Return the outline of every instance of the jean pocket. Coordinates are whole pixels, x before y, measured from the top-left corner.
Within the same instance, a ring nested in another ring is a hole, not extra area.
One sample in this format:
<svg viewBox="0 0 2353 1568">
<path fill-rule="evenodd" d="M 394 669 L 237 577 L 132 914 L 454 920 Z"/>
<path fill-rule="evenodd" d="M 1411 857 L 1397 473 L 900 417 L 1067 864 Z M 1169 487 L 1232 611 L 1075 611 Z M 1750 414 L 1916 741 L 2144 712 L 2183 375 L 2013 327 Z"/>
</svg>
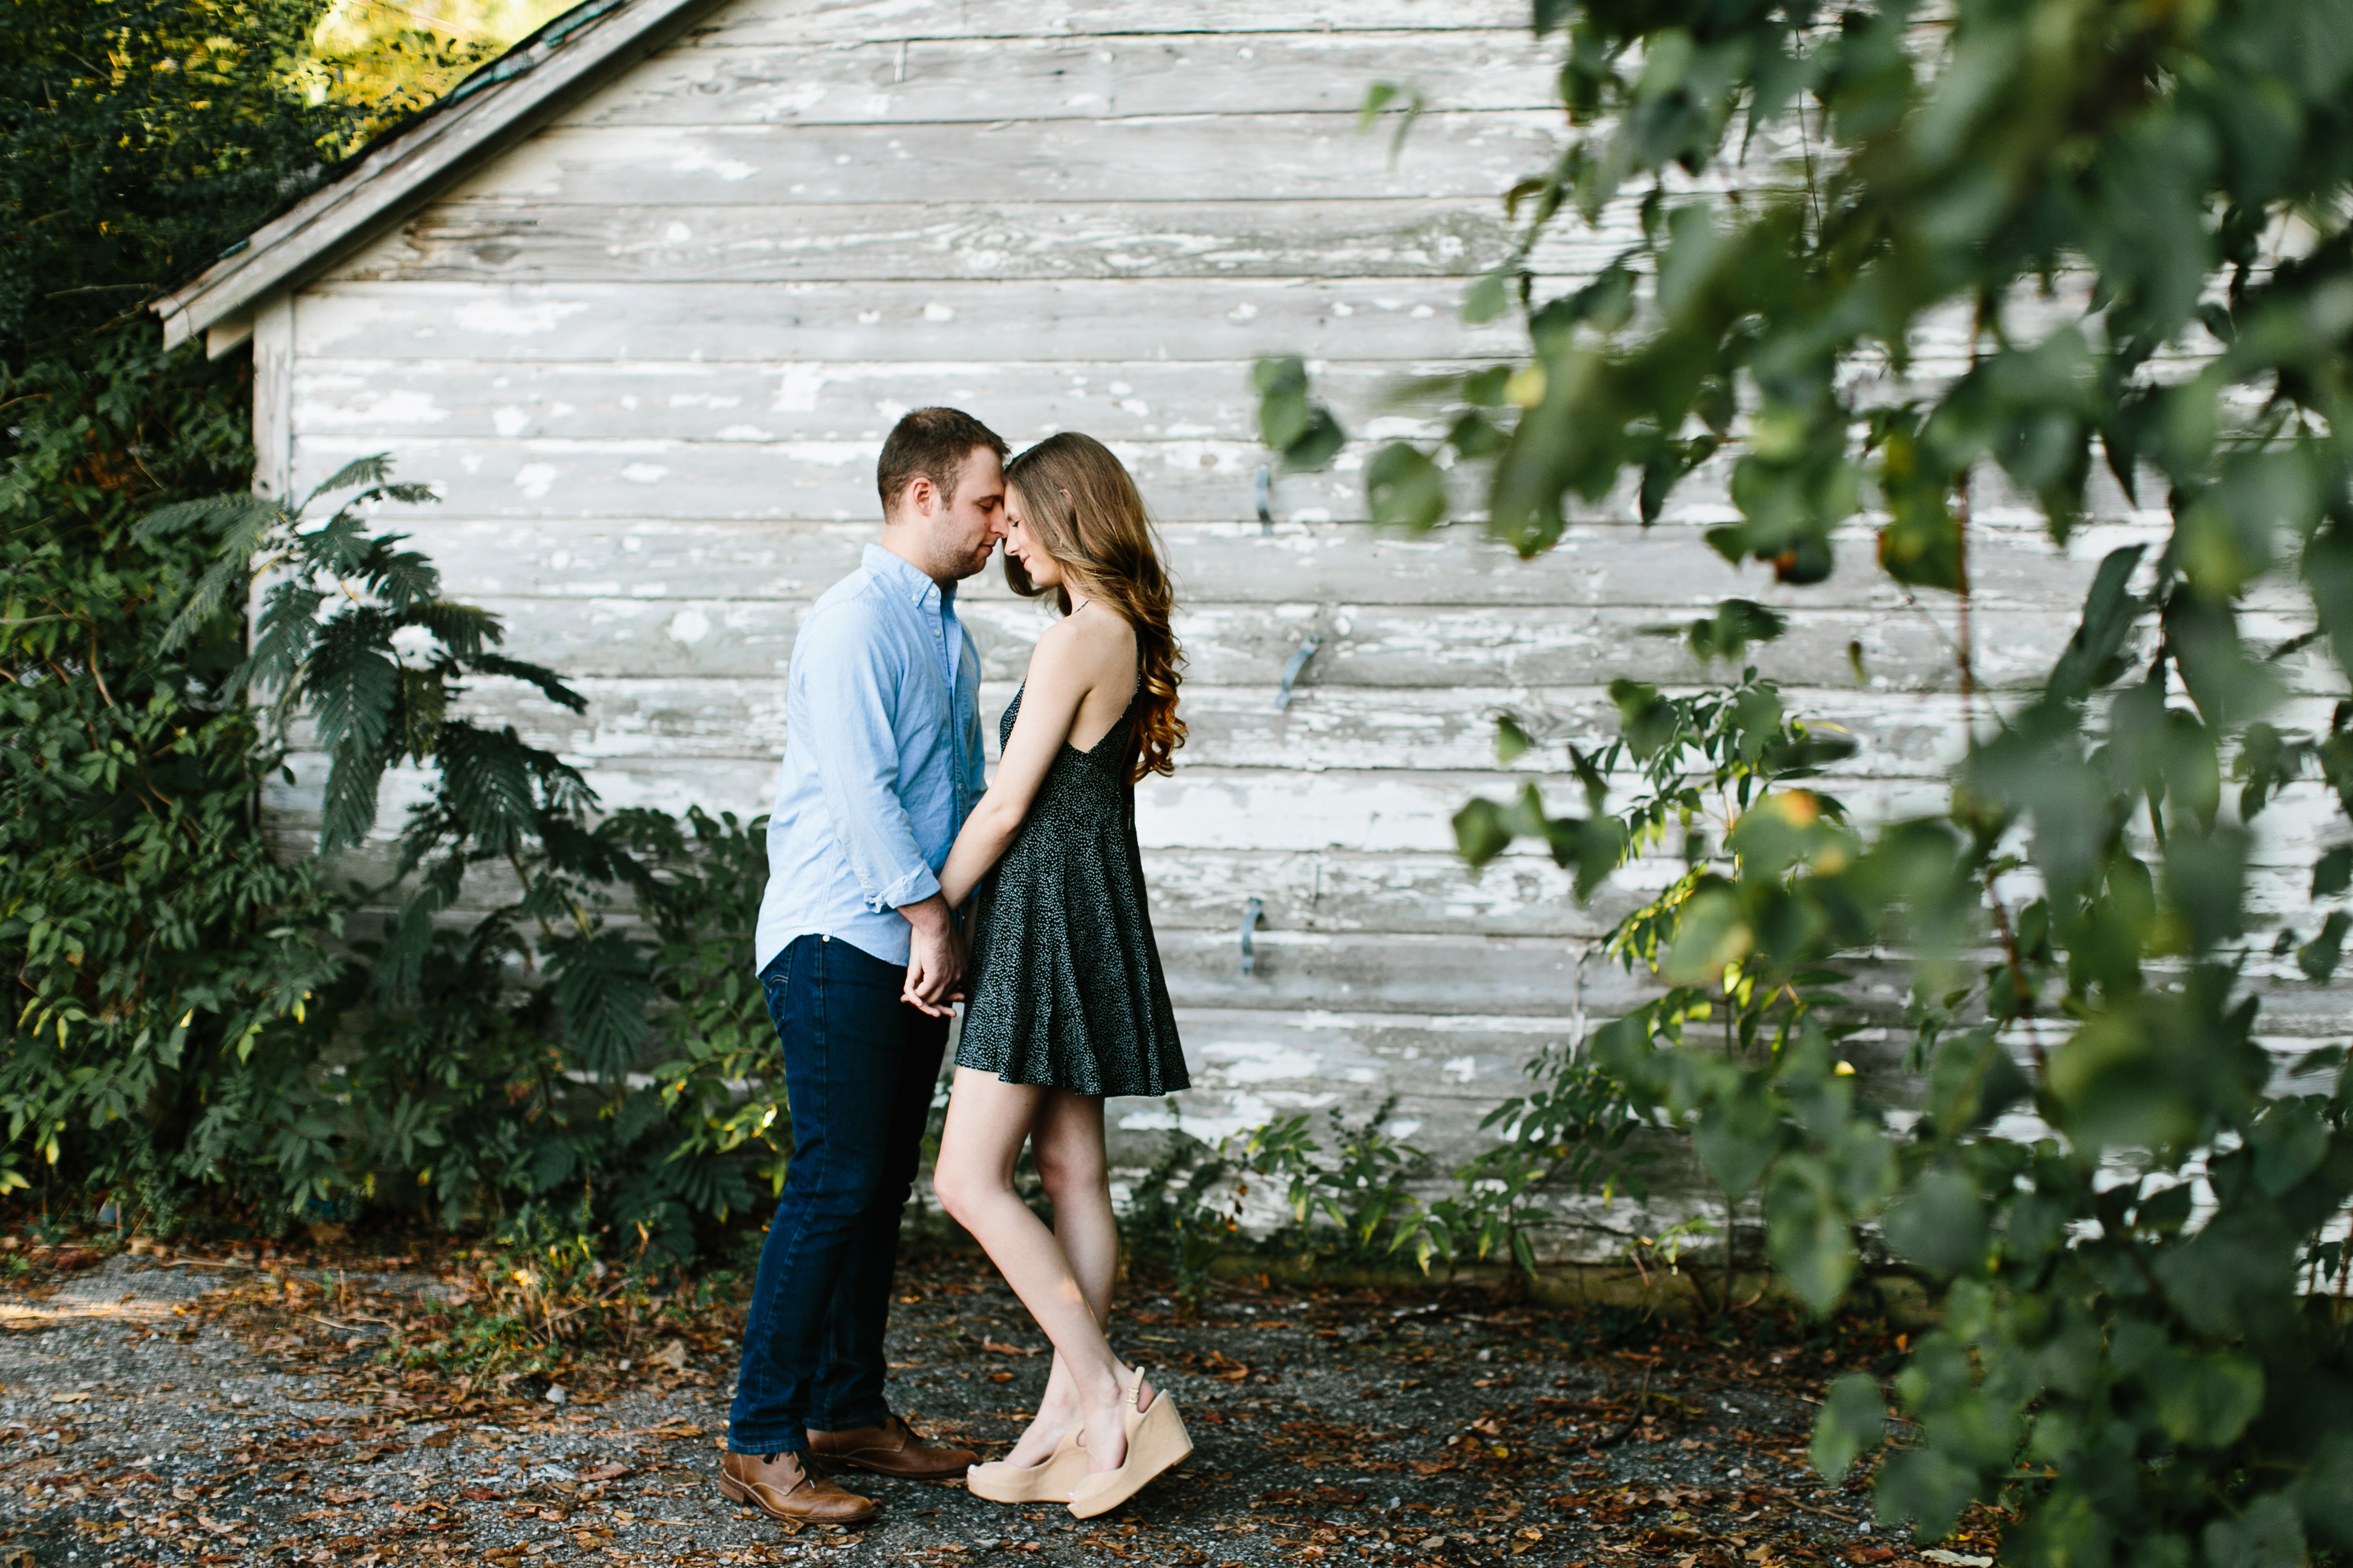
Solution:
<svg viewBox="0 0 2353 1568">
<path fill-rule="evenodd" d="M 767 1011 L 774 1026 L 780 1030 L 784 1027 L 786 1015 L 785 1008 L 789 987 L 782 976 L 772 977 L 764 975 L 762 979 Z"/>
</svg>

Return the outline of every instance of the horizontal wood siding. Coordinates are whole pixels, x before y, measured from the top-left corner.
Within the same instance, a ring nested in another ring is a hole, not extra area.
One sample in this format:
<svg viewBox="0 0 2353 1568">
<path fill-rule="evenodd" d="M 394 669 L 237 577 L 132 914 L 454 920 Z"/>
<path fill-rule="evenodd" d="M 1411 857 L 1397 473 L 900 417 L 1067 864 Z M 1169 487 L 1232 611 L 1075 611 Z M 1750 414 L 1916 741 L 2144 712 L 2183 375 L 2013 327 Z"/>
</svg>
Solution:
<svg viewBox="0 0 2353 1568">
<path fill-rule="evenodd" d="M 1957 742 L 1949 602 L 1910 602 L 1873 569 L 1870 530 L 1851 530 L 1831 583 L 1797 592 L 1722 561 L 1701 535 L 1731 515 L 1719 461 L 1646 531 L 1624 495 L 1584 510 L 1557 550 L 1524 563 L 1462 525 L 1418 540 L 1366 526 L 1361 464 L 1377 438 L 1435 434 L 1434 411 L 1397 403 L 1398 380 L 1511 353 L 1517 331 L 1458 320 L 1462 286 L 1512 243 L 1498 193 L 1557 153 L 1550 51 L 1526 38 L 1525 0 L 1367 0 L 1339 8 L 1271 0 L 737 2 L 341 261 L 295 301 L 288 451 L 298 485 L 385 449 L 444 501 L 397 518 L 461 595 L 503 616 L 514 653 L 561 668 L 593 700 L 585 717 L 494 684 L 474 704 L 580 762 L 610 803 L 763 812 L 783 740 L 783 681 L 801 615 L 874 536 L 873 456 L 892 421 L 912 405 L 956 403 L 1023 444 L 1061 428 L 1097 434 L 1128 461 L 1160 518 L 1182 587 L 1190 738 L 1176 775 L 1140 793 L 1147 874 L 1198 1087 L 1171 1103 L 1115 1107 L 1128 1159 L 1172 1119 L 1209 1136 L 1295 1110 L 1365 1112 L 1394 1094 L 1400 1130 L 1451 1159 L 1479 1145 L 1478 1121 L 1533 1054 L 1638 994 L 1592 940 L 1665 872 L 1645 867 L 1584 910 L 1548 861 L 1521 851 L 1472 877 L 1452 858 L 1450 818 L 1464 799 L 1537 782 L 1564 805 L 1576 795 L 1558 742 L 1608 737 L 1611 679 L 1699 682 L 1677 625 L 1736 593 L 1783 607 L 1790 633 L 1752 656 L 1804 711 L 1853 733 L 1861 750 L 1831 788 L 1867 815 L 1934 810 Z M 1992 486 L 1978 497 L 1974 637 L 1987 681 L 2014 690 L 2048 668 L 2100 554 L 2163 526 L 2101 477 L 2094 525 L 2055 550 L 2029 505 Z M 1272 475 L 1272 523 L 1253 517 L 1261 463 L 1248 369 L 1260 353 L 1303 353 L 1357 441 L 1328 475 Z M 967 589 L 992 731 L 1043 622 L 991 572 Z M 1567 226 L 1534 257 L 1548 290 L 1596 271 L 1632 234 L 1631 197 L 1590 231 Z M 1356 112 L 1373 80 L 1417 85 L 1431 108 L 1394 152 L 1388 122 L 1360 135 Z M 2344 1026 L 2307 991 L 2279 984 L 2269 1024 L 2290 1052 Z M 2309 651 L 2283 661 L 2301 707 L 2320 717 L 2342 683 Z M 2259 856 L 2263 903 L 2292 919 L 2303 899 L 2279 837 Z M 317 759 L 272 804 L 290 844 L 316 823 Z M 1493 763 L 1493 716 L 1508 708 L 1547 742 L 1510 770 Z M 2299 787 L 2278 815 L 2287 849 L 2325 820 L 2328 803 Z M 1900 1093 L 1894 1037 L 1856 1042 L 1867 1076 Z M 1263 900 L 1253 974 L 1239 973 L 1242 910 Z M 1287 708 L 1276 701 L 1284 665 L 1311 637 L 1318 643 Z M 1959 322 L 1927 334 L 1920 363 L 1953 363 Z M 2257 603 L 2253 629 L 2293 634 L 2291 605 Z M 418 784 L 405 774 L 386 793 L 387 824 Z M 1897 1023 L 1892 972 L 1873 1004 Z"/>
</svg>

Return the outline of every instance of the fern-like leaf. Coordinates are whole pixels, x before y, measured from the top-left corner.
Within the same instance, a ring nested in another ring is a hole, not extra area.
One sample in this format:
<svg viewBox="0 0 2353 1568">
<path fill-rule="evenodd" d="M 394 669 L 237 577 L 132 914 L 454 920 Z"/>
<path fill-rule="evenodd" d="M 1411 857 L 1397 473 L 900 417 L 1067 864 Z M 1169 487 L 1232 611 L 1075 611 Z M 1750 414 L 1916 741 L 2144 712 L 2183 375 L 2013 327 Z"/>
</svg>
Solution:
<svg viewBox="0 0 2353 1568">
<path fill-rule="evenodd" d="M 178 650 L 219 613 L 232 591 L 247 583 L 252 557 L 272 532 L 286 521 L 286 514 L 272 500 L 248 494 L 231 494 L 177 503 L 149 514 L 133 529 L 134 536 L 144 542 L 199 526 L 218 531 L 216 559 L 200 577 L 162 636 L 161 646 L 167 652 Z"/>
<path fill-rule="evenodd" d="M 647 976 L 646 959 L 636 944 L 619 932 L 607 930 L 560 939 L 550 944 L 554 998 L 575 1058 L 584 1068 L 604 1079 L 617 1079 L 633 1064 L 635 1054 L 648 1031 L 647 1009 L 657 994 Z"/>
<path fill-rule="evenodd" d="M 443 600 L 434 599 L 406 605 L 405 619 L 426 627 L 452 656 L 462 661 L 477 660 L 486 645 L 495 645 L 502 636 L 502 625 L 496 614 L 477 606 Z"/>
<path fill-rule="evenodd" d="M 368 531 L 366 520 L 353 508 L 345 507 L 315 530 L 301 536 L 301 552 L 313 568 L 345 577 L 359 575 L 379 541 Z"/>
<path fill-rule="evenodd" d="M 262 497 L 247 493 L 231 493 L 173 503 L 144 515 L 132 530 L 133 540 L 144 543 L 198 526 L 212 525 L 227 533 L 258 520 L 261 533 L 284 514 L 277 502 Z"/>
<path fill-rule="evenodd" d="M 384 749 L 348 747 L 332 752 L 324 792 L 320 851 L 323 855 L 360 844 L 375 823 L 381 779 L 389 756 Z"/>
<path fill-rule="evenodd" d="M 282 691 L 293 685 L 321 627 L 317 615 L 327 595 L 301 580 L 287 579 L 273 584 L 264 596 L 262 612 L 257 623 L 254 648 L 238 673 L 238 679 L 263 691 Z"/>
<path fill-rule="evenodd" d="M 539 758 L 561 766 L 554 758 L 525 744 L 511 727 L 495 732 L 469 723 L 446 723 L 436 748 L 443 772 L 444 793 L 452 816 L 465 837 L 502 854 L 533 834 L 537 825 L 535 776 Z"/>
<path fill-rule="evenodd" d="M 398 611 L 436 600 L 440 589 L 440 575 L 428 558 L 417 551 L 393 551 L 386 549 L 373 574 L 374 585 L 387 605 Z"/>
<path fill-rule="evenodd" d="M 547 699 L 576 713 L 586 711 L 587 700 L 567 686 L 557 673 L 541 665 L 514 659 L 494 653 L 483 653 L 471 660 L 473 670 L 481 674 L 500 676 L 524 681 L 535 686 Z"/>
<path fill-rule="evenodd" d="M 301 510 L 307 511 L 311 504 L 324 496 L 358 486 L 383 484 L 388 478 L 392 467 L 389 453 L 378 453 L 353 460 L 319 485 L 304 498 Z"/>
<path fill-rule="evenodd" d="M 305 682 L 316 718 L 321 743 L 332 754 L 375 752 L 390 732 L 399 686 L 398 668 L 387 651 L 390 628 L 385 617 L 372 609 L 356 606 L 329 620 L 321 629 L 308 664 Z"/>
</svg>

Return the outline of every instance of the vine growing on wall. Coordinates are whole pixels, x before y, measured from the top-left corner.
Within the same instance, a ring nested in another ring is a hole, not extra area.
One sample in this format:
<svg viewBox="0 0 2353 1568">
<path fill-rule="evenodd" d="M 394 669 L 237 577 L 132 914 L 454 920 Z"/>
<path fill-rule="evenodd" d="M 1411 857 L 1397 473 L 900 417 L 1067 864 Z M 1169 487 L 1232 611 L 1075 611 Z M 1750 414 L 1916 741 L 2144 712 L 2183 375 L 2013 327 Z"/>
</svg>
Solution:
<svg viewBox="0 0 2353 1568">
<path fill-rule="evenodd" d="M 1444 436 L 1384 445 L 1366 468 L 1372 515 L 1409 530 L 1440 527 L 1474 494 L 1473 525 L 1527 556 L 1552 547 L 1575 512 L 1628 487 L 1645 526 L 1695 473 L 1719 474 L 1736 512 L 1706 542 L 1799 590 L 1843 568 L 1946 598 L 1968 745 L 1943 811 L 1857 822 L 1810 783 L 1764 779 L 1710 822 L 1704 787 L 1646 820 L 1692 843 L 1688 870 L 1618 936 L 1656 995 L 1595 1034 L 1590 1060 L 1639 1113 L 1683 1130 L 1728 1200 L 1757 1194 L 1779 1279 L 1820 1312 L 1839 1305 L 1868 1237 L 1929 1284 L 1940 1315 L 1893 1383 L 1912 1433 L 1878 1468 L 1880 1511 L 1939 1536 L 1973 1500 L 2012 1506 L 2005 1562 L 2287 1564 L 2353 1546 L 2353 1411 L 2341 1294 L 2353 1174 L 2353 1078 L 2337 1046 L 2279 1062 L 2261 1044 L 2264 1006 L 2335 975 L 2349 922 L 2353 638 L 2353 6 L 2336 0 L 2142 4 L 1601 5 L 1538 0 L 1535 31 L 1559 41 L 1563 151 L 1504 195 L 1520 243 L 1465 295 L 1467 320 L 1523 319 L 1526 353 L 1422 385 Z M 2099 468 L 2170 527 L 2102 554 L 2067 646 L 2037 682 L 1988 692 L 1971 637 L 1971 505 L 1997 482 L 2032 501 L 2055 547 L 2077 539 Z M 1456 829 L 1473 861 L 1528 838 L 1592 887 L 1641 845 L 1614 791 L 1658 784 L 1641 767 L 1691 709 L 1620 688 L 1617 768 L 1570 756 L 1589 798 L 1558 816 L 1541 793 L 1465 807 Z M 1843 1070 L 1840 1018 L 1868 1011 L 1860 963 L 1899 963 L 1911 1060 L 1927 1079 L 1922 1115 L 1899 1133 Z M 1301 366 L 1261 366 L 1262 433 L 1303 466 L 1329 460 L 1341 436 Z M 1834 1477 L 1886 1438 L 1886 1391 L 1857 1375 L 1836 1385 L 1814 1436 L 1815 1463 Z M 1534 265 L 1546 231 L 1630 206 L 1640 237 L 1595 277 L 1563 289 Z M 2249 609 L 2257 592 L 2290 601 L 2303 630 L 2264 637 Z M 2284 921 L 2262 879 L 2290 857 L 2295 896 Z M 1919 357 L 1934 327 L 1959 339 L 1947 365 Z"/>
</svg>

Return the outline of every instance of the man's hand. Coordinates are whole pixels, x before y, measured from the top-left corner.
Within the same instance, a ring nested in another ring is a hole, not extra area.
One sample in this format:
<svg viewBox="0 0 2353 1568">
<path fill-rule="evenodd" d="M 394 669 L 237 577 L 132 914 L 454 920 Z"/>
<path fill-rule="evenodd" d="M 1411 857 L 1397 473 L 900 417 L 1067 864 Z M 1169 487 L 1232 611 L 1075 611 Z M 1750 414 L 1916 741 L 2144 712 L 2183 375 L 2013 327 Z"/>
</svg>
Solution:
<svg viewBox="0 0 2353 1568">
<path fill-rule="evenodd" d="M 944 898 L 937 894 L 919 903 L 902 907 L 900 912 L 909 920 L 912 929 L 911 952 L 902 1000 L 931 1016 L 949 1016 L 953 1002 L 962 999 L 965 956 L 962 942 Z"/>
</svg>

